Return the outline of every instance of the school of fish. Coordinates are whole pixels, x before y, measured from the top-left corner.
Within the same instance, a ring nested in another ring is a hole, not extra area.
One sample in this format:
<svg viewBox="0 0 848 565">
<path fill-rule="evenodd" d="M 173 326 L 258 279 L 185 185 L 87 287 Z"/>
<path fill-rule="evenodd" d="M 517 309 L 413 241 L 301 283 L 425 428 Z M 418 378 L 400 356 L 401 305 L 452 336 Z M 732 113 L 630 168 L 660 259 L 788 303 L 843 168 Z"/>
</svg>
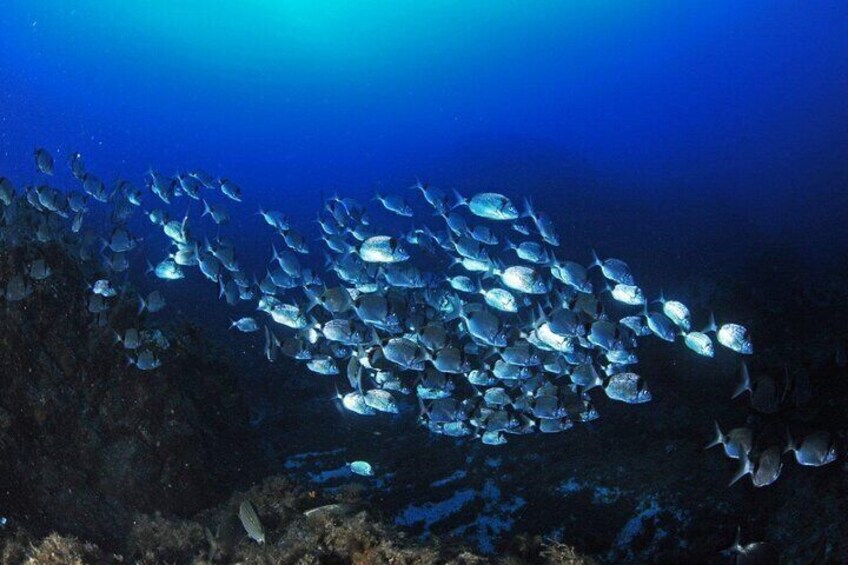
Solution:
<svg viewBox="0 0 848 565">
<path fill-rule="evenodd" d="M 754 353 L 750 332 L 740 324 L 710 322 L 701 332 L 693 329 L 692 313 L 684 303 L 661 296 L 651 303 L 626 261 L 593 255 L 588 265 L 564 257 L 552 219 L 525 200 L 521 209 L 506 195 L 491 191 L 465 196 L 419 182 L 398 194 L 376 194 L 373 205 L 401 219 L 390 226 L 376 226 L 368 206 L 353 199 L 335 196 L 325 201 L 315 220 L 321 233 L 317 250 L 282 212 L 260 209 L 259 214 L 274 235 L 266 272 L 258 277 L 241 266 L 234 246 L 218 230 L 231 221 L 226 205 L 242 202 L 242 190 L 233 180 L 194 170 L 170 176 L 151 170 L 145 174 L 143 188 L 121 179 L 111 189 L 87 168 L 79 152 L 67 159 L 75 187 L 66 191 L 43 183 L 17 192 L 11 180 L 0 176 L 1 242 L 14 246 L 30 241 L 65 244 L 82 261 L 95 263 L 102 274 L 87 287 L 88 308 L 99 324 L 108 324 L 105 314 L 124 287 L 118 283 L 143 239 L 130 231 L 133 224 L 149 239 L 147 224 L 159 231 L 168 250 L 146 259 L 148 273 L 165 282 L 193 278 L 213 284 L 220 298 L 247 315 L 232 318 L 231 329 L 260 336 L 268 362 L 283 356 L 301 361 L 308 372 L 337 379 L 337 400 L 344 409 L 362 416 L 400 413 L 403 404 L 416 406 L 420 422 L 435 434 L 478 439 L 488 445 L 503 445 L 511 436 L 534 433 L 557 433 L 600 417 L 592 401 L 599 394 L 623 403 L 638 404 L 652 400 L 646 380 L 635 370 L 639 339 L 657 339 L 681 344 L 699 356 L 714 357 L 717 344 L 744 357 Z M 716 423 L 715 445 L 722 445 L 727 456 L 743 462 L 733 481 L 750 474 L 756 487 L 772 483 L 780 473 L 782 450 L 769 447 L 752 459 L 750 430 L 738 428 L 724 434 Z M 169 343 L 161 331 L 132 327 L 112 328 L 116 345 L 125 349 L 129 363 L 142 372 L 160 368 Z M 1 286 L 7 303 L 24 301 L 53 271 L 43 258 L 35 258 Z M 790 436 L 786 448 L 801 465 L 823 465 L 837 458 L 829 434 L 822 432 L 807 437 L 799 446 Z M 166 308 L 165 294 L 158 289 L 139 299 L 139 314 L 152 315 Z M 35 150 L 35 167 L 45 180 L 55 180 L 54 159 L 46 149 Z M 748 379 L 738 393 L 749 391 L 755 399 L 761 388 Z M 98 234 L 84 228 L 86 224 L 107 225 L 109 233 Z M 368 476 L 372 469 L 363 461 L 353 472 Z M 87 221 L 100 213 L 107 221 Z M 395 228 L 418 221 L 407 231 Z M 213 239 L 197 234 L 218 231 Z"/>
</svg>

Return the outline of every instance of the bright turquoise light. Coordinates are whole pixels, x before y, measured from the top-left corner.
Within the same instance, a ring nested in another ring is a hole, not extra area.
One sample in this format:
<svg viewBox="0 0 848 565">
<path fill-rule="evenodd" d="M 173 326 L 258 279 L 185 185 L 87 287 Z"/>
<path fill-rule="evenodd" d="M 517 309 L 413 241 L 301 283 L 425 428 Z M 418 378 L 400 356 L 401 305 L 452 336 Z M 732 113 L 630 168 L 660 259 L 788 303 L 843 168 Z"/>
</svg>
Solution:
<svg viewBox="0 0 848 565">
<path fill-rule="evenodd" d="M 360 76 L 363 70 L 411 70 L 450 65 L 452 60 L 483 56 L 499 59 L 546 39 L 554 51 L 595 34 L 607 33 L 634 13 L 627 3 L 608 1 L 536 2 L 430 0 L 426 2 L 399 2 L 368 0 L 354 2 L 322 0 L 303 1 L 249 0 L 227 2 L 150 0 L 146 2 L 104 2 L 87 0 L 77 3 L 67 23 L 101 38 L 101 45 L 109 45 L 121 55 L 141 63 L 158 63 L 169 67 L 185 65 L 215 73 L 240 71 L 276 73 L 284 70 L 299 69 L 318 74 Z"/>
</svg>

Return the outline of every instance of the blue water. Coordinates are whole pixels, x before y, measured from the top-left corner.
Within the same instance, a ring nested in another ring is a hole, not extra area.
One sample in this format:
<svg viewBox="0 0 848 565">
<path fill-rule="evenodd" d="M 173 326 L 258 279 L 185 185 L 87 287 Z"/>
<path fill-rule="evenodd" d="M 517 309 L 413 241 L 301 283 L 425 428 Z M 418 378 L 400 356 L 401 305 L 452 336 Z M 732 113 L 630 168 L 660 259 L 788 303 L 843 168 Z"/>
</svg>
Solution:
<svg viewBox="0 0 848 565">
<path fill-rule="evenodd" d="M 569 212 L 559 216 L 564 229 L 574 224 L 575 251 L 590 243 L 617 248 L 621 240 L 650 238 L 658 225 L 678 241 L 661 244 L 669 252 L 696 235 L 691 222 L 721 234 L 743 229 L 796 235 L 821 244 L 848 205 L 844 159 L 848 145 L 848 35 L 845 31 L 848 8 L 843 2 L 582 2 L 569 1 L 529 7 L 513 2 L 430 2 L 417 6 L 375 1 L 358 3 L 253 1 L 227 4 L 196 1 L 121 3 L 10 0 L 0 12 L 0 77 L 2 84 L 0 163 L 10 176 L 32 172 L 29 161 L 19 159 L 40 144 L 59 155 L 80 150 L 102 177 L 139 175 L 151 165 L 165 170 L 196 166 L 237 179 L 246 188 L 248 209 L 260 201 L 292 211 L 313 211 L 320 191 L 370 195 L 374 188 L 407 187 L 416 175 L 437 184 L 471 190 L 495 187 L 509 194 L 533 193 L 543 210 L 567 198 Z M 619 234 L 604 234 L 609 225 L 620 225 Z"/>
<path fill-rule="evenodd" d="M 229 206 L 234 224 L 227 230 L 248 268 L 258 266 L 269 256 L 271 233 L 255 213 L 260 205 L 289 213 L 295 228 L 312 238 L 318 235 L 313 220 L 322 198 L 335 193 L 369 199 L 375 190 L 402 191 L 418 178 L 468 194 L 492 189 L 519 200 L 526 195 L 553 217 L 563 241 L 560 256 L 588 263 L 591 248 L 628 260 L 652 298 L 662 288 L 686 300 L 699 279 L 710 285 L 720 278 L 760 277 L 767 292 L 769 273 L 750 272 L 763 255 L 784 258 L 800 271 L 844 267 L 848 229 L 848 2 L 751 1 L 631 2 L 604 0 L 526 3 L 506 1 L 356 2 L 254 0 L 226 3 L 195 0 L 134 2 L 5 0 L 0 7 L 0 172 L 20 185 L 37 180 L 31 157 L 34 146 L 47 147 L 62 168 L 70 151 L 82 152 L 89 168 L 106 181 L 128 177 L 138 185 L 149 166 L 167 174 L 196 167 L 235 180 L 244 190 L 244 203 Z M 204 281 L 201 294 L 183 285 L 168 297 L 181 313 L 207 314 L 213 304 L 224 332 L 229 313 Z M 411 510 L 409 522 L 424 521 L 435 500 L 394 504 Z M 261 344 L 243 340 L 246 367 L 261 362 Z M 476 536 L 488 539 L 507 527 L 495 522 Z M 461 475 L 446 503 L 465 493 Z M 420 479 L 428 485 L 455 476 L 442 468 L 442 476 Z M 653 501 L 641 509 L 649 519 L 658 511 Z M 623 545 L 636 534 L 624 532 Z M 637 513 L 633 529 L 645 520 Z"/>
</svg>

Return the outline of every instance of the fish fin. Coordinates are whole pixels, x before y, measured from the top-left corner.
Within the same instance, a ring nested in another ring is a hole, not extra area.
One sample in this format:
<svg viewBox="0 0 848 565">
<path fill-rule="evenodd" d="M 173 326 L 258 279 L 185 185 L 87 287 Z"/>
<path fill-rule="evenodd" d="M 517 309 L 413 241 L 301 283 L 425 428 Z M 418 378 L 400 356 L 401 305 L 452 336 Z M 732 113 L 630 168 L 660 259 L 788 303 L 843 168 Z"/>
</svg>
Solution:
<svg viewBox="0 0 848 565">
<path fill-rule="evenodd" d="M 742 394 L 747 391 L 752 392 L 751 381 L 746 362 L 742 361 L 740 371 L 740 382 L 735 389 L 731 399 L 735 399 Z"/>
<path fill-rule="evenodd" d="M 460 207 L 469 205 L 469 201 L 459 193 L 456 189 L 451 189 L 457 202 L 450 208 L 453 209 Z"/>
<path fill-rule="evenodd" d="M 780 403 L 785 402 L 790 393 L 791 386 L 792 380 L 789 373 L 788 364 L 785 364 L 784 367 L 784 389 L 780 397 Z"/>
<path fill-rule="evenodd" d="M 204 209 L 201 215 L 201 217 L 205 217 L 207 215 L 211 214 L 211 209 L 205 199 L 202 199 L 202 204 L 203 202 Z"/>
<path fill-rule="evenodd" d="M 599 267 L 603 266 L 602 265 L 601 261 L 594 248 L 592 248 L 591 251 L 592 256 L 592 260 L 588 268 Z"/>
<path fill-rule="evenodd" d="M 719 424 L 716 419 L 714 422 L 715 431 L 715 435 L 714 439 L 710 443 L 706 445 L 704 449 L 709 449 L 718 445 L 722 445 L 724 442 L 724 435 L 721 430 Z"/>
<path fill-rule="evenodd" d="M 145 274 L 147 275 L 155 271 L 155 267 L 153 266 L 149 260 L 147 260 L 147 268 Z"/>
<path fill-rule="evenodd" d="M 707 326 L 703 328 L 702 333 L 707 333 L 711 332 L 715 333 L 717 331 L 717 327 L 715 319 L 714 313 L 711 312 Z"/>
<path fill-rule="evenodd" d="M 741 462 L 739 470 L 734 475 L 728 485 L 729 486 L 733 485 L 745 476 L 751 473 L 753 469 L 753 465 L 747 455 L 742 455 L 744 456 L 740 457 Z"/>
<path fill-rule="evenodd" d="M 541 305 L 542 304 L 537 304 L 538 317 L 534 318 L 534 327 L 538 328 L 540 326 L 550 321 L 548 317 L 545 313 Z"/>
<path fill-rule="evenodd" d="M 425 404 L 423 400 L 419 397 L 418 396 L 419 410 L 419 415 L 418 420 L 422 419 L 426 416 L 427 417 L 429 417 L 429 413 Z"/>
<path fill-rule="evenodd" d="M 533 207 L 532 202 L 529 197 L 524 197 L 524 211 L 520 217 L 523 218 L 531 218 L 535 221 L 536 216 Z"/>
<path fill-rule="evenodd" d="M 143 296 L 139 296 L 139 307 L 138 309 L 137 316 L 142 314 L 144 310 L 145 310 L 147 305 L 145 300 Z"/>
<path fill-rule="evenodd" d="M 798 447 L 792 436 L 789 428 L 787 427 L 786 431 L 787 441 L 786 447 L 784 448 L 783 453 L 793 452 L 797 452 Z"/>
<path fill-rule="evenodd" d="M 738 553 L 742 550 L 741 543 L 741 527 L 737 526 L 736 532 L 733 544 L 729 547 L 722 551 L 722 553 Z"/>
</svg>

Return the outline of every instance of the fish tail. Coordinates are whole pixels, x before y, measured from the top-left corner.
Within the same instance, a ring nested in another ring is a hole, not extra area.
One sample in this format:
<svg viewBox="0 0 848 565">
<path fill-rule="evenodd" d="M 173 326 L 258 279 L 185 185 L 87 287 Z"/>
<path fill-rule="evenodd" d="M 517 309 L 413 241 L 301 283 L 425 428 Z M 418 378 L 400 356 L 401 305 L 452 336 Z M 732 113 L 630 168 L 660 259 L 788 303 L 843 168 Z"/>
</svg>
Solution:
<svg viewBox="0 0 848 565">
<path fill-rule="evenodd" d="M 592 248 L 591 251 L 592 257 L 592 261 L 590 264 L 590 268 L 595 267 L 601 267 L 602 265 L 601 261 L 594 248 Z"/>
<path fill-rule="evenodd" d="M 714 420 L 715 435 L 714 439 L 707 445 L 706 445 L 704 449 L 709 449 L 718 445 L 722 445 L 724 442 L 724 435 L 721 430 L 718 422 Z"/>
<path fill-rule="evenodd" d="M 741 462 L 738 470 L 734 475 L 728 485 L 729 486 L 733 485 L 745 476 L 752 472 L 753 466 L 748 456 L 743 454 L 740 458 Z"/>
<path fill-rule="evenodd" d="M 787 442 L 785 447 L 783 451 L 784 454 L 789 452 L 793 452 L 797 451 L 797 445 L 792 436 L 789 428 L 787 426 L 786 432 Z"/>
<path fill-rule="evenodd" d="M 746 363 L 742 360 L 740 371 L 740 382 L 734 391 L 731 399 L 735 399 L 742 394 L 747 391 L 752 391 L 750 376 Z"/>
<path fill-rule="evenodd" d="M 707 333 L 711 332 L 715 333 L 717 331 L 717 327 L 714 314 L 715 313 L 711 312 L 708 323 L 702 331 L 702 333 Z"/>
<path fill-rule="evenodd" d="M 735 536 L 733 544 L 727 548 L 722 552 L 738 553 L 742 550 L 741 543 L 741 527 L 737 527 Z"/>
<path fill-rule="evenodd" d="M 521 215 L 522 218 L 531 218 L 535 220 L 535 216 L 536 218 L 535 212 L 533 208 L 532 202 L 529 197 L 525 197 L 523 202 L 524 204 L 524 211 Z"/>
<path fill-rule="evenodd" d="M 452 189 L 456 202 L 451 208 L 452 209 L 469 205 L 469 201 L 459 193 L 456 189 Z"/>
</svg>

